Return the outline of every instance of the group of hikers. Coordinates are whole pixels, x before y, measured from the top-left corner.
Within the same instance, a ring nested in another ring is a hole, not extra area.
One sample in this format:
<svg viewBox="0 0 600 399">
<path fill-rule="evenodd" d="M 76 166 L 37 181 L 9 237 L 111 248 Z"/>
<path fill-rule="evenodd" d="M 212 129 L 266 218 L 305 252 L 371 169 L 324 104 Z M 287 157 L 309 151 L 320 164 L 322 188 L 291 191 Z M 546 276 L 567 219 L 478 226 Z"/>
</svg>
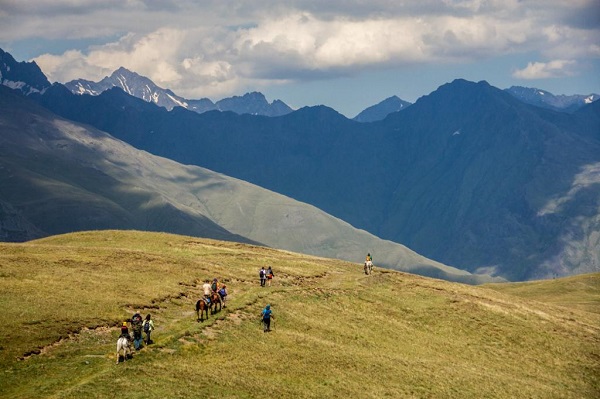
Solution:
<svg viewBox="0 0 600 399">
<path fill-rule="evenodd" d="M 124 321 L 121 327 L 121 333 L 120 337 L 125 337 L 129 342 L 133 341 L 135 350 L 141 349 L 143 341 L 147 345 L 154 343 L 151 339 L 151 332 L 155 329 L 154 324 L 150 314 L 147 314 L 145 320 L 143 319 L 139 312 L 136 312 L 129 321 Z M 131 323 L 133 334 L 133 339 L 130 334 L 128 326 L 128 322 Z M 146 334 L 146 339 L 143 340 L 142 332 Z"/>
<path fill-rule="evenodd" d="M 130 320 L 123 322 L 120 337 L 125 337 L 130 343 L 132 340 L 135 350 L 140 350 L 144 341 L 146 345 L 152 345 L 151 334 L 155 327 L 150 314 L 146 314 L 145 321 L 137 311 Z M 226 306 L 226 300 L 228 295 L 226 284 L 220 285 L 218 279 L 214 277 L 212 284 L 209 279 L 206 279 L 202 287 L 204 297 L 202 299 L 206 301 L 207 305 L 210 304 L 211 296 L 216 292 L 219 296 L 224 309 Z M 271 332 L 271 322 L 274 318 L 273 312 L 269 303 L 261 312 L 261 322 L 263 325 L 263 332 Z M 270 286 L 274 275 L 271 265 L 265 270 L 263 265 L 259 272 L 260 283 L 261 287 Z M 365 266 L 372 263 L 372 256 L 368 253 L 365 260 Z M 133 338 L 129 335 L 128 322 L 132 324 Z M 142 333 L 146 333 L 146 340 L 143 340 Z"/>
<path fill-rule="evenodd" d="M 122 323 L 120 338 L 125 337 L 129 343 L 133 342 L 135 350 L 141 349 L 143 341 L 147 345 L 152 345 L 151 334 L 155 327 L 150 314 L 147 314 L 144 320 L 140 313 L 136 311 L 132 318 Z M 203 299 L 209 306 L 211 302 L 211 296 L 217 292 L 223 308 L 226 308 L 226 302 L 228 294 L 226 284 L 221 285 L 216 277 L 211 281 L 206 279 L 202 287 L 203 295 Z M 260 282 L 261 288 L 266 285 L 270 286 L 274 275 L 271 265 L 265 270 L 263 265 L 259 272 Z M 269 304 L 261 311 L 261 320 L 264 326 L 264 332 L 271 331 L 271 320 L 274 318 Z M 131 327 L 133 334 L 133 338 L 130 334 L 128 324 L 131 323 Z M 143 338 L 143 333 L 147 334 L 145 340 Z"/>
<path fill-rule="evenodd" d="M 271 265 L 270 267 L 269 265 L 267 270 L 265 270 L 263 265 L 260 270 L 259 273 L 260 283 L 261 287 L 265 287 L 265 285 L 271 286 L 271 283 L 274 276 L 274 275 Z"/>
</svg>

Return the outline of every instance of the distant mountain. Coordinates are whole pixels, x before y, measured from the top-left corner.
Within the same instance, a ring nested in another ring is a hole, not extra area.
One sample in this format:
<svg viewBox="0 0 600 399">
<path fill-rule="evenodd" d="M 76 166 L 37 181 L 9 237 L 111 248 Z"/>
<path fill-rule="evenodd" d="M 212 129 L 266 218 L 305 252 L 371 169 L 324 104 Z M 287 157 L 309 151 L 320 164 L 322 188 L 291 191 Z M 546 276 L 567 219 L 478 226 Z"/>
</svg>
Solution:
<svg viewBox="0 0 600 399">
<path fill-rule="evenodd" d="M 270 116 L 280 116 L 288 113 L 293 110 L 280 100 L 276 100 L 270 105 L 263 94 L 257 92 L 249 93 L 243 96 L 224 99 L 214 103 L 209 99 L 189 100 L 177 95 L 170 90 L 161 88 L 148 78 L 122 67 L 114 71 L 110 76 L 103 78 L 99 83 L 81 79 L 68 82 L 64 85 L 75 94 L 87 94 L 96 96 L 114 87 L 118 87 L 128 94 L 163 107 L 170 110 L 178 106 L 200 113 L 213 110 L 230 111 L 240 114 L 250 114 Z"/>
<path fill-rule="evenodd" d="M 484 82 L 476 83 L 456 80 L 423 97 L 404 111 L 390 114 L 385 120 L 366 124 L 353 121 L 326 107 L 307 107 L 278 118 L 258 118 L 253 116 L 211 112 L 199 114 L 178 107 L 170 111 L 140 100 L 114 88 L 97 96 L 75 96 L 62 85 L 54 85 L 42 94 L 31 94 L 31 98 L 65 117 L 95 126 L 140 148 L 187 164 L 198 165 L 239 178 L 316 206 L 358 227 L 395 242 L 401 242 L 431 258 L 472 271 L 486 271 L 515 281 L 600 271 L 600 183 L 598 170 L 600 163 L 600 102 L 596 101 L 571 114 L 531 106 Z"/>
<path fill-rule="evenodd" d="M 240 114 L 246 114 L 270 116 L 279 116 L 287 114 L 293 111 L 290 107 L 280 100 L 276 100 L 269 104 L 264 95 L 258 92 L 254 92 L 239 96 L 235 96 L 230 98 L 226 98 L 216 102 L 216 109 L 223 111 L 231 111 Z"/>
<path fill-rule="evenodd" d="M 310 204 L 383 238 L 402 243 L 431 258 L 472 271 L 486 271 L 514 280 L 541 278 L 600 270 L 600 245 L 594 232 L 600 230 L 600 185 L 595 172 L 600 161 L 600 131 L 597 101 L 572 114 L 562 113 L 528 106 L 507 93 L 484 82 L 476 83 L 457 80 L 420 99 L 404 111 L 391 114 L 384 120 L 367 124 L 355 122 L 326 107 L 307 107 L 278 118 L 263 118 L 225 113 L 197 114 L 178 108 L 170 112 L 136 101 L 121 91 L 112 90 L 95 97 L 76 97 L 54 86 L 37 100 L 60 115 L 96 126 L 142 149 L 188 164 L 198 165 L 245 180 Z"/>
<path fill-rule="evenodd" d="M 405 109 L 412 104 L 403 100 L 396 96 L 392 96 L 373 106 L 367 108 L 352 119 L 359 122 L 372 122 L 382 120 L 391 113 L 400 111 Z"/>
<path fill-rule="evenodd" d="M 584 106 L 600 99 L 600 95 L 596 94 L 580 95 L 555 95 L 547 91 L 535 88 L 531 88 L 518 86 L 513 86 L 505 90 L 509 93 L 523 102 L 540 107 L 557 111 L 573 113 Z"/>
<path fill-rule="evenodd" d="M 375 264 L 414 273 L 469 283 L 479 283 L 493 280 L 488 276 L 471 274 L 425 258 L 398 244 L 380 239 L 310 206 L 242 181 L 193 166 L 187 166 L 137 150 L 101 131 L 60 118 L 7 88 L 0 87 L 0 108 L 7 112 L 0 113 L 0 154 L 0 238 L 5 232 L 5 226 L 21 228 L 23 238 L 74 231 L 106 229 L 130 229 L 167 232 L 232 241 L 261 243 L 277 248 L 310 254 L 347 260 L 361 263 L 365 250 L 379 254 Z M 63 87 L 67 96 L 80 99 Z M 108 91 L 126 95 L 118 88 Z M 161 109 L 145 102 L 145 106 Z M 10 209 L 6 219 L 4 209 Z"/>
<path fill-rule="evenodd" d="M 26 95 L 36 92 L 42 92 L 51 85 L 45 76 L 35 62 L 18 62 L 13 58 L 11 54 L 7 53 L 0 49 L 0 84 L 11 88 L 19 90 Z"/>
</svg>

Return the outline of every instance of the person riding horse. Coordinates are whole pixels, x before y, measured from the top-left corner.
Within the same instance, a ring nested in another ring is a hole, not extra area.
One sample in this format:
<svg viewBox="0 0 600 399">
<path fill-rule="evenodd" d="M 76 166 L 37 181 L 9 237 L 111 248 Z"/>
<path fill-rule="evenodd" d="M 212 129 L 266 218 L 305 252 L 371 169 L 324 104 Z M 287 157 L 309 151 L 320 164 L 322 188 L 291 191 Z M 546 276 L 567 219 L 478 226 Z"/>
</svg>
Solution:
<svg viewBox="0 0 600 399">
<path fill-rule="evenodd" d="M 203 298 L 206 304 L 210 304 L 210 297 L 212 293 L 212 289 L 208 279 L 207 279 L 203 285 L 202 289 L 203 289 L 204 298 Z"/>
<path fill-rule="evenodd" d="M 365 274 L 369 274 L 372 272 L 373 268 L 372 256 L 368 252 L 364 265 L 364 270 Z"/>
</svg>

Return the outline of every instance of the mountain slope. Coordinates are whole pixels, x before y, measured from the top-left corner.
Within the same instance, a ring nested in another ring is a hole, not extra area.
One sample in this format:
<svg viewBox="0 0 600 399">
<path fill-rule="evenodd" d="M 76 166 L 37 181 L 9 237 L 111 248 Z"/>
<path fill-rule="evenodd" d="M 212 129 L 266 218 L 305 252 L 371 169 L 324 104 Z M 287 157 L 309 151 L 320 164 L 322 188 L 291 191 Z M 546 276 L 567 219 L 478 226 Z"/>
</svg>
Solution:
<svg viewBox="0 0 600 399">
<path fill-rule="evenodd" d="M 65 397 L 113 398 L 118 391 L 133 397 L 177 397 L 272 398 L 274 394 L 287 398 L 459 397 L 464 398 L 593 398 L 600 388 L 598 354 L 600 315 L 499 293 L 491 289 L 450 283 L 382 269 L 367 277 L 353 264 L 255 246 L 164 234 L 115 231 L 101 231 L 57 236 L 22 244 L 0 244 L 0 302 L 4 307 L 0 319 L 0 366 L 4 372 L 0 383 L 4 398 Z M 151 337 L 155 343 L 134 354 L 133 358 L 115 366 L 115 345 L 121 323 L 136 311 L 152 315 L 156 328 Z M 230 298 L 226 308 L 201 323 L 196 322 L 194 303 L 200 297 L 203 280 L 214 277 L 227 284 Z M 266 304 L 271 304 L 275 317 L 270 334 L 263 333 L 256 316 Z M 272 288 L 258 285 L 257 269 L 269 263 L 276 273 Z M 597 277 L 589 286 L 599 290 Z"/>
<path fill-rule="evenodd" d="M 37 92 L 43 92 L 46 88 L 50 87 L 50 83 L 35 62 L 18 62 L 8 53 L 0 49 L 0 85 L 6 86 L 15 89 L 19 90 L 26 95 Z"/>
<path fill-rule="evenodd" d="M 403 112 L 392 114 L 383 121 L 366 124 L 354 122 L 325 107 L 305 108 L 279 118 L 257 118 L 245 115 L 207 113 L 200 115 L 176 109 L 169 113 L 141 104 L 114 90 L 95 97 L 75 97 L 54 87 L 39 98 L 42 104 L 67 117 L 94 125 L 142 149 L 189 164 L 195 164 L 242 179 L 313 205 L 354 225 L 396 242 L 401 242 L 431 258 L 472 271 L 485 270 L 516 280 L 549 277 L 600 270 L 600 247 L 597 236 L 600 194 L 595 171 L 600 162 L 599 109 L 596 102 L 571 115 L 533 107 L 484 82 L 476 83 L 457 80 L 422 98 Z"/>
<path fill-rule="evenodd" d="M 377 104 L 367 108 L 354 117 L 353 120 L 360 122 L 372 122 L 385 119 L 385 117 L 391 113 L 400 111 L 411 105 L 411 103 L 405 101 L 396 96 L 393 96 L 388 98 Z"/>
<path fill-rule="evenodd" d="M 458 281 L 475 283 L 489 281 L 489 276 L 476 276 L 425 258 L 398 244 L 383 240 L 349 225 L 313 207 L 244 182 L 197 167 L 187 166 L 140 151 L 100 131 L 59 118 L 5 88 L 0 88 L 0 103 L 7 112 L 0 115 L 0 123 L 3 140 L 0 144 L 0 198 L 20 211 L 25 218 L 47 234 L 55 234 L 73 231 L 111 228 L 162 231 L 243 242 L 259 242 L 273 247 L 361 262 L 367 252 L 375 253 L 377 265 Z"/>
</svg>

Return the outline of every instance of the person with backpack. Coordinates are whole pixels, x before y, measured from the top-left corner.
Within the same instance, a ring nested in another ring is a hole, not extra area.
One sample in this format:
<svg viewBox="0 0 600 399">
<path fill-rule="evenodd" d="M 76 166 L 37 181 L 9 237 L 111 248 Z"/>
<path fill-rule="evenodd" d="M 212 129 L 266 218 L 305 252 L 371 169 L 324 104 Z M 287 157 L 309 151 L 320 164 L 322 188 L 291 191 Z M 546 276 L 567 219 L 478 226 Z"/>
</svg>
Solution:
<svg viewBox="0 0 600 399">
<path fill-rule="evenodd" d="M 221 298 L 221 300 L 223 304 L 223 308 L 226 308 L 226 298 L 228 294 L 227 292 L 226 285 L 224 285 L 219 289 L 218 293 Z"/>
<path fill-rule="evenodd" d="M 271 285 L 271 282 L 274 276 L 271 265 L 270 267 L 269 265 L 268 268 L 266 272 L 267 284 L 270 288 Z"/>
<path fill-rule="evenodd" d="M 149 345 L 154 342 L 151 339 L 151 333 L 154 329 L 154 324 L 152 320 L 151 319 L 151 315 L 147 313 L 143 326 L 143 331 L 146 335 L 146 342 L 145 340 L 146 345 Z"/>
<path fill-rule="evenodd" d="M 141 315 L 137 311 L 132 318 L 131 321 L 133 333 L 133 341 L 135 350 L 140 350 L 142 345 L 143 339 L 142 335 L 143 325 L 143 320 Z"/>
<path fill-rule="evenodd" d="M 263 265 L 260 270 L 259 273 L 261 287 L 263 287 L 265 286 L 266 278 L 266 272 Z"/>
<path fill-rule="evenodd" d="M 271 327 L 271 319 L 275 319 L 271 309 L 271 307 L 268 303 L 261 313 L 262 321 L 264 329 L 264 332 L 270 332 L 271 330 L 270 325 Z"/>
<path fill-rule="evenodd" d="M 211 284 L 211 288 L 212 292 L 213 292 L 217 293 L 219 288 L 218 278 L 214 278 L 212 283 Z"/>
</svg>

